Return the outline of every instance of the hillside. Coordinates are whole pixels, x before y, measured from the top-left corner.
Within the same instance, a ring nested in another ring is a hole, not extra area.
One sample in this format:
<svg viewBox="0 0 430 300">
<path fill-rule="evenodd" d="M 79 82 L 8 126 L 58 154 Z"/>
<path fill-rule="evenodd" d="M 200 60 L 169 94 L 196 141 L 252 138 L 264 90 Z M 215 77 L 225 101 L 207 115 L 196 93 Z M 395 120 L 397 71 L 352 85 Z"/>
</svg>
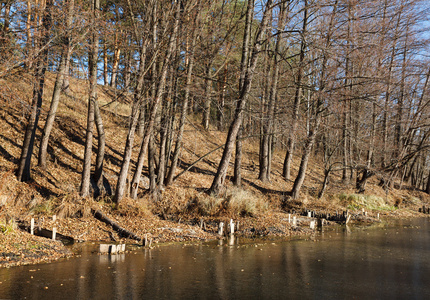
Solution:
<svg viewBox="0 0 430 300">
<path fill-rule="evenodd" d="M 227 183 L 228 189 L 219 198 L 204 193 L 210 186 L 222 153 L 220 149 L 207 156 L 181 176 L 158 197 L 152 197 L 142 188 L 137 201 L 126 198 L 118 206 L 112 205 L 110 195 L 95 199 L 81 199 L 78 194 L 84 149 L 88 87 L 86 80 L 71 79 L 71 94 L 62 96 L 49 146 L 49 159 L 47 170 L 36 167 L 39 139 L 49 107 L 54 79 L 54 74 L 48 74 L 41 115 L 32 162 L 32 180 L 27 183 L 18 182 L 14 174 L 19 158 L 26 122 L 26 114 L 31 93 L 31 87 L 25 76 L 18 75 L 0 81 L 0 222 L 4 228 L 19 221 L 29 222 L 32 217 L 44 228 L 52 228 L 52 215 L 58 215 L 56 225 L 58 232 L 71 236 L 78 240 L 120 240 L 113 229 L 92 217 L 91 210 L 101 210 L 112 219 L 141 237 L 146 236 L 157 242 L 215 238 L 219 221 L 227 222 L 232 218 L 240 223 L 239 233 L 246 235 L 263 234 L 291 235 L 305 232 L 293 230 L 288 222 L 287 213 L 307 209 L 323 212 L 334 212 L 349 209 L 358 213 L 364 209 L 374 218 L 377 213 L 387 216 L 411 216 L 423 205 L 429 203 L 429 196 L 421 191 L 414 190 L 404 184 L 401 190 L 393 188 L 386 191 L 377 185 L 377 178 L 372 178 L 364 194 L 357 195 L 353 185 L 344 187 L 340 182 L 340 174 L 333 174 L 329 188 L 322 199 L 316 198 L 325 174 L 321 160 L 315 157 L 311 161 L 299 202 L 287 199 L 293 182 L 286 182 L 281 175 L 285 149 L 276 149 L 273 155 L 271 181 L 264 183 L 258 180 L 258 140 L 250 138 L 243 142 L 243 185 L 241 189 L 232 187 L 231 183 Z M 105 176 L 113 191 L 119 171 L 127 130 L 129 110 L 127 97 L 110 88 L 99 86 L 98 99 L 102 112 L 106 136 Z M 184 147 L 177 175 L 187 166 L 224 143 L 227 133 L 214 130 L 204 131 L 197 116 L 189 116 L 185 131 Z M 136 138 L 132 160 L 132 166 L 136 162 L 140 139 Z M 295 157 L 291 178 L 296 176 L 300 157 Z M 234 171 L 230 168 L 228 178 Z M 94 150 L 98 146 L 94 140 Z M 204 227 L 198 226 L 204 221 Z"/>
</svg>

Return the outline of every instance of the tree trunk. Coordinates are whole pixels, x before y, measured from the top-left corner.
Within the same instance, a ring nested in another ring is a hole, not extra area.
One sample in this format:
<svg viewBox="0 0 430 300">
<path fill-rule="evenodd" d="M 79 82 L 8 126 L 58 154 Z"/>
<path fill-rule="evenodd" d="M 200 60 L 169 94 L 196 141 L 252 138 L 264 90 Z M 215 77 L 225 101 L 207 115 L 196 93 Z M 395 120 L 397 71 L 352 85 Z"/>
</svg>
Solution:
<svg viewBox="0 0 430 300">
<path fill-rule="evenodd" d="M 296 177 L 291 193 L 292 199 L 297 200 L 299 197 L 301 188 L 304 182 L 306 172 L 309 159 L 312 152 L 312 148 L 315 141 L 317 132 L 319 128 L 320 116 L 317 116 L 316 124 L 314 129 L 310 131 L 310 132 L 304 147 L 301 161 L 297 177 Z"/>
<path fill-rule="evenodd" d="M 202 124 L 205 130 L 209 130 L 210 118 L 211 104 L 212 98 L 211 100 L 212 88 L 212 79 L 211 64 L 209 64 L 206 68 L 205 75 L 206 77 L 204 83 L 205 81 L 205 89 L 204 96 L 205 94 L 203 116 Z"/>
<path fill-rule="evenodd" d="M 286 180 L 290 180 L 291 168 L 292 160 L 295 146 L 297 130 L 299 119 L 301 97 L 302 83 L 302 79 L 305 65 L 304 64 L 305 53 L 307 45 L 306 44 L 306 35 L 308 20 L 308 7 L 307 0 L 305 0 L 304 14 L 302 30 L 302 37 L 300 49 L 299 64 L 299 68 L 297 76 L 296 88 L 295 92 L 293 109 L 292 122 L 291 129 L 289 137 L 287 141 L 287 148 L 286 155 L 284 160 L 283 169 L 283 175 Z"/>
<path fill-rule="evenodd" d="M 154 165 L 155 157 L 155 144 L 152 136 L 149 141 L 148 148 L 148 166 L 149 186 L 149 190 L 151 193 L 155 192 L 156 188 L 156 173 Z"/>
<path fill-rule="evenodd" d="M 50 109 L 48 115 L 42 135 L 39 150 L 38 165 L 43 168 L 46 168 L 46 160 L 48 143 L 55 119 L 56 113 L 60 99 L 61 92 L 64 81 L 66 68 L 70 50 L 70 38 L 67 33 L 63 38 L 63 45 L 60 62 L 56 79 L 53 92 Z M 68 0 L 65 5 L 67 6 L 67 28 L 70 28 L 72 25 L 74 9 L 74 0 Z"/>
<path fill-rule="evenodd" d="M 258 179 L 264 182 L 268 181 L 267 174 L 268 176 L 269 138 L 269 123 L 269 111 L 268 106 L 270 106 L 270 91 L 272 83 L 272 78 L 271 73 L 272 67 L 272 61 L 269 55 L 268 42 L 266 45 L 266 52 L 264 61 L 266 66 L 264 68 L 263 78 L 264 86 L 263 93 L 261 97 L 261 126 L 260 130 L 261 134 L 260 140 L 259 163 L 259 174 Z"/>
<path fill-rule="evenodd" d="M 324 178 L 322 186 L 320 191 L 318 195 L 318 199 L 321 199 L 323 197 L 330 180 L 329 181 L 330 177 L 331 170 L 329 169 L 324 171 Z"/>
<path fill-rule="evenodd" d="M 54 86 L 53 94 L 50 108 L 45 124 L 41 139 L 39 150 L 38 165 L 43 168 L 46 168 L 46 161 L 47 151 L 50 134 L 52 130 L 56 115 L 56 113 L 60 99 L 61 90 L 63 82 L 64 74 L 65 69 L 66 65 L 67 52 L 68 50 L 64 48 L 62 53 L 57 75 L 56 80 Z"/>
<path fill-rule="evenodd" d="M 178 29 L 179 26 L 181 1 L 178 0 L 176 4 L 175 24 L 174 24 L 172 33 L 169 40 L 169 45 L 163 64 L 158 86 L 153 105 L 152 105 L 147 124 L 145 128 L 144 136 L 142 141 L 136 169 L 133 177 L 131 189 L 131 197 L 136 200 L 137 196 L 137 192 L 139 187 L 139 183 L 141 174 L 143 168 L 144 158 L 146 155 L 146 150 L 148 146 L 150 136 L 152 132 L 159 103 L 162 97 L 164 90 L 166 80 L 167 72 L 169 69 L 170 61 L 172 56 L 175 51 L 176 41 Z"/>
<path fill-rule="evenodd" d="M 66 95 L 70 94 L 70 84 L 69 80 L 70 74 L 70 60 L 72 53 L 72 51 L 68 51 L 66 60 L 66 64 L 65 68 L 63 81 L 62 86 L 62 90 Z"/>
<path fill-rule="evenodd" d="M 218 169 L 208 193 L 218 194 L 224 185 L 225 179 L 227 172 L 228 166 L 239 129 L 241 125 L 243 117 L 243 111 L 245 107 L 248 94 L 251 88 L 252 80 L 258 59 L 258 55 L 260 51 L 264 34 L 268 25 L 269 13 L 271 13 L 272 0 L 267 0 L 264 14 L 258 30 L 257 36 L 253 45 L 252 54 L 250 55 L 249 64 L 245 63 L 241 65 L 241 74 L 239 96 L 233 120 L 230 126 L 222 157 Z M 250 23 L 252 20 L 253 6 L 253 0 L 248 0 L 246 24 L 245 27 L 244 41 L 249 41 L 251 33 L 250 30 Z M 242 55 L 242 61 L 246 52 L 248 47 L 244 47 Z M 244 42 L 244 45 L 249 45 L 249 43 Z"/>
<path fill-rule="evenodd" d="M 85 197 L 89 196 L 91 167 L 92 144 L 95 114 L 95 103 L 97 100 L 97 67 L 98 45 L 98 35 L 95 22 L 98 19 L 100 4 L 99 0 L 92 0 L 91 7 L 92 12 L 91 21 L 93 27 L 92 29 L 91 46 L 89 56 L 90 90 L 89 94 L 88 109 L 87 123 L 85 147 L 82 176 L 80 190 L 81 197 Z"/>
<path fill-rule="evenodd" d="M 98 137 L 98 146 L 96 159 L 95 172 L 94 179 L 97 186 L 98 192 L 94 194 L 96 197 L 105 193 L 103 182 L 104 175 L 103 174 L 103 167 L 106 141 L 105 140 L 105 135 L 103 123 L 99 106 L 97 101 L 94 102 L 95 121 Z"/>
<path fill-rule="evenodd" d="M 31 161 L 37 127 L 39 119 L 43 96 L 45 79 L 45 74 L 48 62 L 48 47 L 50 34 L 49 30 L 51 25 L 51 14 L 52 0 L 48 0 L 46 3 L 45 12 L 42 22 L 41 35 L 43 38 L 36 42 L 39 49 L 44 48 L 38 56 L 35 65 L 35 72 L 32 102 L 31 109 L 24 137 L 24 140 L 17 172 L 17 179 L 20 181 L 27 181 L 31 179 Z"/>
<path fill-rule="evenodd" d="M 167 152 L 168 122 L 169 117 L 167 112 L 171 109 L 170 108 L 168 103 L 165 103 L 165 104 L 162 111 L 164 112 L 162 115 L 162 120 L 160 126 L 160 138 L 159 159 L 157 176 L 157 180 L 158 186 L 160 190 L 163 188 L 164 184 L 165 173 L 167 161 L 166 152 Z"/>
<path fill-rule="evenodd" d="M 117 44 L 116 43 L 116 47 L 117 47 L 114 52 L 114 59 L 112 67 L 112 73 L 111 77 L 110 86 L 115 88 L 116 86 L 117 77 L 121 50 Z"/>
<path fill-rule="evenodd" d="M 358 191 L 358 193 L 362 193 L 365 191 L 365 187 L 368 179 L 375 174 L 367 170 L 367 168 L 364 168 L 362 171 L 362 175 L 360 179 L 357 173 L 357 178 L 356 187 Z"/>
<path fill-rule="evenodd" d="M 108 78 L 108 62 L 107 43 L 106 39 L 104 39 L 103 50 L 103 74 L 104 84 L 106 87 L 109 83 Z"/>
<path fill-rule="evenodd" d="M 142 103 L 142 91 L 144 82 L 146 62 L 146 45 L 143 41 L 142 47 L 140 51 L 140 60 L 138 73 L 137 84 L 136 88 L 134 92 L 133 103 L 127 137 L 123 155 L 123 159 L 121 165 L 120 173 L 118 177 L 114 199 L 114 203 L 119 203 L 123 197 L 125 192 L 126 185 L 129 168 L 134 141 L 134 138 L 137 125 L 139 118 L 139 114 L 144 113 L 140 108 L 144 106 Z"/>
<path fill-rule="evenodd" d="M 322 98 L 325 91 L 326 81 L 326 73 L 328 61 L 328 51 L 331 41 L 337 9 L 337 5 L 338 1 L 336 0 L 333 5 L 334 5 L 330 20 L 330 23 L 327 32 L 326 40 L 325 45 L 323 52 L 321 66 L 321 70 L 319 86 L 318 88 L 319 92 L 317 101 L 315 109 L 315 122 L 313 128 L 310 128 L 306 142 L 303 150 L 302 157 L 300 165 L 298 174 L 295 180 L 291 193 L 292 199 L 297 200 L 299 197 L 301 188 L 303 184 L 308 163 L 312 150 L 313 145 L 315 142 L 321 121 L 322 116 L 321 115 L 324 102 Z"/>
<path fill-rule="evenodd" d="M 190 96 L 190 92 L 192 81 L 192 75 L 194 64 L 195 54 L 195 50 L 198 35 L 198 31 L 196 29 L 198 25 L 197 23 L 198 13 L 195 13 L 194 25 L 192 30 L 192 36 L 191 49 L 189 53 L 186 53 L 188 62 L 187 69 L 187 75 L 185 89 L 185 93 L 181 111 L 181 115 L 179 123 L 179 131 L 176 139 L 175 150 L 174 149 L 170 170 L 165 182 L 166 186 L 170 185 L 173 181 L 175 172 L 177 167 L 179 157 L 182 147 L 182 142 L 186 119 L 188 111 L 188 105 Z M 199 1 L 196 7 L 200 7 L 201 0 Z M 196 10 L 198 12 L 201 10 Z"/>
<path fill-rule="evenodd" d="M 242 127 L 237 134 L 236 143 L 235 163 L 234 168 L 234 185 L 238 187 L 240 187 L 242 182 L 241 171 L 242 150 L 242 141 L 241 141 L 243 129 Z"/>
</svg>

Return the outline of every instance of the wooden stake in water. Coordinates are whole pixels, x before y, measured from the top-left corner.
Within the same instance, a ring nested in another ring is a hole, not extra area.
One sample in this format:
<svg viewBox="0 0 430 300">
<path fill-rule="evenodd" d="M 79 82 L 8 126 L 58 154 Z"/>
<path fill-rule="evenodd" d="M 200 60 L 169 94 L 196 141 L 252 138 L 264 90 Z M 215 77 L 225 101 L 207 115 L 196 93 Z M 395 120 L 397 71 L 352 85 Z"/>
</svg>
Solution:
<svg viewBox="0 0 430 300">
<path fill-rule="evenodd" d="M 52 240 L 55 240 L 56 238 L 56 227 L 53 227 L 52 236 Z"/>
<path fill-rule="evenodd" d="M 322 228 L 323 226 L 323 219 L 322 218 L 318 218 L 317 221 L 317 226 L 318 228 Z"/>
<path fill-rule="evenodd" d="M 34 222 L 35 224 L 34 218 L 31 218 L 31 222 L 30 231 L 31 235 L 34 235 Z"/>
<path fill-rule="evenodd" d="M 223 235 L 223 231 L 224 223 L 222 222 L 220 222 L 219 226 L 219 230 L 218 234 L 221 235 Z"/>
<path fill-rule="evenodd" d="M 102 253 L 108 253 L 109 251 L 109 249 L 110 245 L 108 244 L 100 244 L 99 247 L 99 252 Z"/>
</svg>

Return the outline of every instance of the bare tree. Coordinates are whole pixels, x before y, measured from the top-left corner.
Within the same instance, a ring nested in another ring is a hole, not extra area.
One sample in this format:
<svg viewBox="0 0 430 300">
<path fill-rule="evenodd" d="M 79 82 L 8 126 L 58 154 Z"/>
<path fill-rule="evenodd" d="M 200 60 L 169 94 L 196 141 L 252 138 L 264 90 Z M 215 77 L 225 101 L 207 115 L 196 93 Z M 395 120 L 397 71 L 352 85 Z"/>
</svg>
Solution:
<svg viewBox="0 0 430 300">
<path fill-rule="evenodd" d="M 89 70 L 89 80 L 90 88 L 89 93 L 88 108 L 87 123 L 84 158 L 80 190 L 81 197 L 85 197 L 89 196 L 90 188 L 91 162 L 93 133 L 95 121 L 95 113 L 97 97 L 97 66 L 98 54 L 99 38 L 96 26 L 96 21 L 99 16 L 100 3 L 99 0 L 92 0 L 90 9 L 91 11 L 91 19 L 92 29 L 90 41 L 89 60 L 88 68 Z"/>
<path fill-rule="evenodd" d="M 220 162 L 209 192 L 217 195 L 224 185 L 228 167 L 232 152 L 243 117 L 243 111 L 245 107 L 247 98 L 250 90 L 255 68 L 257 64 L 259 53 L 261 49 L 269 19 L 269 15 L 271 12 L 272 1 L 268 0 L 265 6 L 262 20 L 258 27 L 258 31 L 251 48 L 248 50 L 250 51 L 248 63 L 241 63 L 241 69 L 240 84 L 238 100 L 234 115 L 234 117 L 229 129 L 222 157 Z M 248 25 L 253 19 L 248 17 L 253 10 L 254 5 L 253 0 L 249 0 L 247 8 L 247 18 L 245 27 L 244 40 L 249 41 L 251 37 L 251 32 L 247 29 L 251 26 Z M 246 58 L 247 48 L 250 43 L 244 42 L 245 48 L 244 46 L 242 56 Z"/>
<path fill-rule="evenodd" d="M 30 171 L 31 169 L 31 161 L 35 139 L 36 131 L 39 119 L 44 89 L 45 79 L 45 74 L 48 62 L 48 54 L 50 39 L 51 16 L 52 0 L 47 0 L 45 5 L 39 13 L 39 16 L 42 26 L 36 35 L 35 40 L 35 52 L 38 53 L 32 66 L 34 66 L 34 78 L 32 102 L 26 130 L 17 172 L 17 177 L 19 181 L 27 181 L 31 179 Z"/>
</svg>

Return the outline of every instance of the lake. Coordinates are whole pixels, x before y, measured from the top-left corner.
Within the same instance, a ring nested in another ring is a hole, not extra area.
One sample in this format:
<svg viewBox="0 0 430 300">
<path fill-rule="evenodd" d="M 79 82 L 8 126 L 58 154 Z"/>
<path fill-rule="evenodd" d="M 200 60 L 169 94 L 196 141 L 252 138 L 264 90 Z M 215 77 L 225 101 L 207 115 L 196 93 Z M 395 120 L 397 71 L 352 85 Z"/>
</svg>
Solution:
<svg viewBox="0 0 430 300">
<path fill-rule="evenodd" d="M 0 299 L 7 299 L 292 299 L 430 299 L 430 219 L 397 220 L 394 224 L 384 226 L 352 227 L 339 226 L 300 240 L 270 239 L 261 240 L 231 239 L 206 243 L 166 245 L 149 250 L 137 248 L 130 253 L 118 255 L 98 255 L 93 253 L 97 245 L 82 246 L 82 256 L 47 264 L 0 269 Z"/>
</svg>

